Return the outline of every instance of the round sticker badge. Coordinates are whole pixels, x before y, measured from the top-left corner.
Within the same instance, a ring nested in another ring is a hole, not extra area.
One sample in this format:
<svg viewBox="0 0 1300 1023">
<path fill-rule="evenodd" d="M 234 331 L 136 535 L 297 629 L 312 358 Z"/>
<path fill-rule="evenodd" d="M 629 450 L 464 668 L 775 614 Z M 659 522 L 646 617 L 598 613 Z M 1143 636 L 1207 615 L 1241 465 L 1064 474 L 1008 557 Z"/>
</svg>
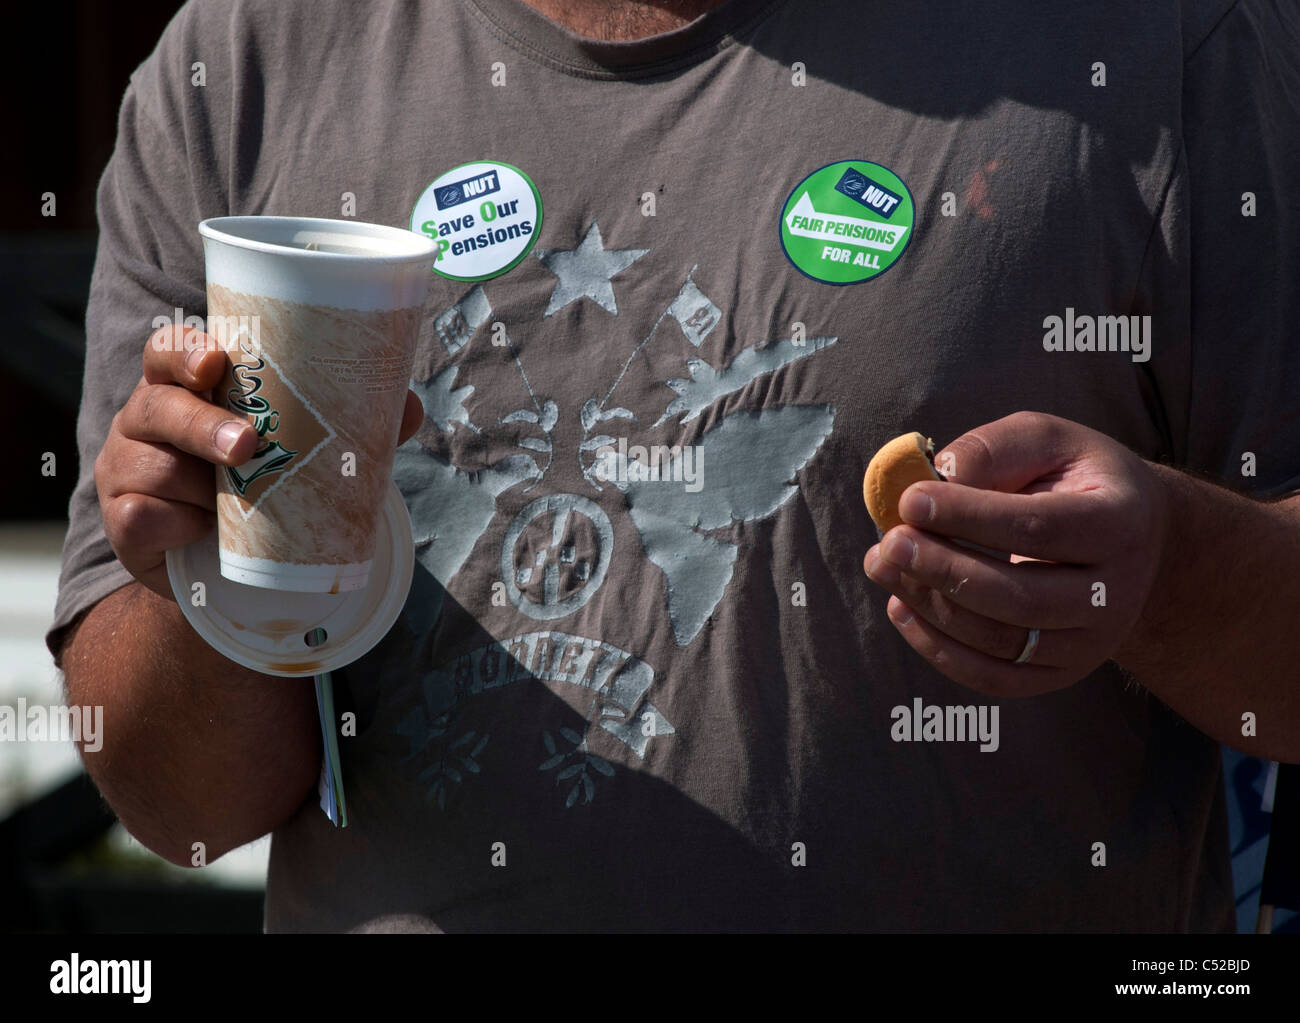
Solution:
<svg viewBox="0 0 1300 1023">
<path fill-rule="evenodd" d="M 433 270 L 444 277 L 459 281 L 482 281 L 502 275 L 518 264 L 533 246 L 542 224 L 542 201 L 534 183 L 522 171 L 508 163 L 481 161 L 460 165 L 442 174 L 425 189 L 415 204 L 409 229 L 434 239 L 440 247 Z"/>
<path fill-rule="evenodd" d="M 833 285 L 855 284 L 872 279 L 890 268 L 900 257 L 910 241 L 916 211 L 910 192 L 902 180 L 885 166 L 862 160 L 845 160 L 823 166 L 806 177 L 793 189 L 782 210 L 780 229 L 781 244 L 788 259 L 801 272 L 814 280 Z"/>
</svg>

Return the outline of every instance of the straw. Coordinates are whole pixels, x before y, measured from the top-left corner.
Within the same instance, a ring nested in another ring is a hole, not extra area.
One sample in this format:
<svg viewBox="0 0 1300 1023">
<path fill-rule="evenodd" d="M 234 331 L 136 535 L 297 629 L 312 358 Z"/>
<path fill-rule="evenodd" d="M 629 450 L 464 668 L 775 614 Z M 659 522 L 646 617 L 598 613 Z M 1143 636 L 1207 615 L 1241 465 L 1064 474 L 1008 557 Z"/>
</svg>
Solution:
<svg viewBox="0 0 1300 1023">
<path fill-rule="evenodd" d="M 337 729 L 333 693 L 333 681 L 331 672 L 324 672 L 314 676 L 319 721 L 321 726 L 326 766 L 327 783 L 326 804 L 323 808 L 336 827 L 347 827 L 346 801 L 343 786 L 340 755 L 337 740 Z M 313 646 L 325 641 L 325 632 L 318 628 L 312 631 Z"/>
</svg>

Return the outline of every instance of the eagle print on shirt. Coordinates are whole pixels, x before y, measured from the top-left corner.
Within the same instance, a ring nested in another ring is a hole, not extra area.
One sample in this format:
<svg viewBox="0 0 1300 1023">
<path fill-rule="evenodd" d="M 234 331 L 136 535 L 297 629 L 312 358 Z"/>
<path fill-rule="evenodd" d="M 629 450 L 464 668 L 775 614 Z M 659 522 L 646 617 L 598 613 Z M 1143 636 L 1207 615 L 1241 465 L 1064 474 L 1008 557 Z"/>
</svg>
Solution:
<svg viewBox="0 0 1300 1023">
<path fill-rule="evenodd" d="M 761 521 L 775 514 L 799 489 L 795 476 L 813 458 L 834 426 L 835 408 L 819 404 L 791 404 L 731 412 L 706 430 L 693 445 L 660 446 L 657 463 L 643 435 L 669 421 L 684 427 L 722 398 L 838 342 L 832 335 L 762 340 L 743 348 L 718 369 L 703 357 L 687 357 L 681 375 L 661 381 L 670 393 L 657 409 L 630 409 L 615 402 L 620 385 L 642 350 L 676 330 L 703 356 L 724 312 L 695 285 L 692 268 L 613 380 L 569 404 L 535 393 L 518 349 L 492 315 L 491 281 L 477 284 L 435 319 L 433 327 L 453 361 L 474 344 L 497 344 L 513 365 L 528 401 L 493 424 L 475 419 L 474 386 L 457 387 L 457 361 L 412 384 L 424 404 L 426 427 L 444 433 L 527 428 L 510 453 L 479 469 L 462 468 L 412 438 L 397 450 L 393 474 L 412 515 L 417 562 L 449 592 L 471 553 L 497 517 L 500 498 L 510 490 L 538 494 L 507 525 L 499 558 L 499 584 L 521 620 L 538 624 L 460 655 L 422 675 L 420 700 L 396 728 L 408 743 L 407 759 L 425 765 L 418 775 L 430 800 L 444 809 L 451 789 L 484 772 L 490 735 L 456 729 L 457 708 L 488 690 L 514 684 L 563 683 L 590 692 L 583 729 L 540 730 L 538 771 L 554 772 L 566 808 L 594 800 L 599 779 L 614 776 L 616 766 L 587 747 L 592 727 L 614 736 L 637 758 L 677 729 L 649 699 L 656 669 L 639 656 L 601 639 L 548 628 L 579 611 L 606 583 L 615 560 L 646 557 L 660 572 L 664 607 L 677 647 L 688 647 L 726 594 L 742 546 L 715 534 L 737 522 Z M 537 251 L 534 255 L 557 278 L 542 320 L 575 302 L 590 302 L 614 319 L 620 315 L 613 278 L 632 271 L 647 249 L 608 250 L 594 221 L 577 249 Z M 640 550 L 615 549 L 615 529 L 599 497 L 613 487 L 640 540 Z M 547 479 L 560 458 L 575 459 L 586 494 L 547 489 Z M 551 434 L 562 417 L 577 415 L 582 435 L 576 450 L 558 451 Z M 405 624 L 417 636 L 431 629 L 438 612 L 415 598 L 408 600 Z"/>
</svg>

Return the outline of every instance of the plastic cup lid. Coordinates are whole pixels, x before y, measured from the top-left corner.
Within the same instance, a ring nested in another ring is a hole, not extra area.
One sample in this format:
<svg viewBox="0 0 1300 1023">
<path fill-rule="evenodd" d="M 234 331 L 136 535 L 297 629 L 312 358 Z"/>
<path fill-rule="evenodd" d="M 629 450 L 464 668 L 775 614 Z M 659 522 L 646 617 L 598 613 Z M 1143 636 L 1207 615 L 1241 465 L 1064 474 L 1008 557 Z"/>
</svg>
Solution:
<svg viewBox="0 0 1300 1023">
<path fill-rule="evenodd" d="M 198 634 L 222 655 L 257 672 L 284 677 L 306 677 L 334 670 L 358 660 L 384 637 L 402 611 L 413 577 L 414 553 L 411 522 L 398 486 L 391 484 L 376 531 L 376 548 L 367 585 L 362 589 L 336 594 L 294 592 L 266 589 L 232 581 L 221 576 L 216 529 L 196 543 L 166 552 L 169 581 L 182 612 Z M 316 629 L 324 630 L 325 639 L 315 646 L 307 641 Z"/>
</svg>

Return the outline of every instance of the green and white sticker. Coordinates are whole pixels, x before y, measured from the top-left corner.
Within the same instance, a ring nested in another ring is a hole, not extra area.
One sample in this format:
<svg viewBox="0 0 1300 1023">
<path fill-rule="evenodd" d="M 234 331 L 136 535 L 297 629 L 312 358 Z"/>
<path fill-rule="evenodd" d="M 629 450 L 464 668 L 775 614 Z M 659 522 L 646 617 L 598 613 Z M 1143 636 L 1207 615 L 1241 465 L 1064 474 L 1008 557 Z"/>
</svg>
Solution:
<svg viewBox="0 0 1300 1023">
<path fill-rule="evenodd" d="M 833 285 L 857 284 L 880 275 L 898 260 L 910 241 L 916 213 L 911 194 L 902 180 L 885 166 L 862 160 L 845 160 L 823 166 L 806 177 L 793 189 L 782 210 L 780 229 L 781 244 L 788 259 L 801 272 L 814 280 Z"/>
<path fill-rule="evenodd" d="M 425 189 L 415 204 L 409 229 L 434 239 L 440 248 L 433 268 L 440 276 L 459 281 L 482 281 L 502 275 L 518 264 L 534 245 L 542 224 L 542 202 L 536 187 L 524 172 L 508 163 L 481 161 L 460 165 L 442 174 Z"/>
</svg>

